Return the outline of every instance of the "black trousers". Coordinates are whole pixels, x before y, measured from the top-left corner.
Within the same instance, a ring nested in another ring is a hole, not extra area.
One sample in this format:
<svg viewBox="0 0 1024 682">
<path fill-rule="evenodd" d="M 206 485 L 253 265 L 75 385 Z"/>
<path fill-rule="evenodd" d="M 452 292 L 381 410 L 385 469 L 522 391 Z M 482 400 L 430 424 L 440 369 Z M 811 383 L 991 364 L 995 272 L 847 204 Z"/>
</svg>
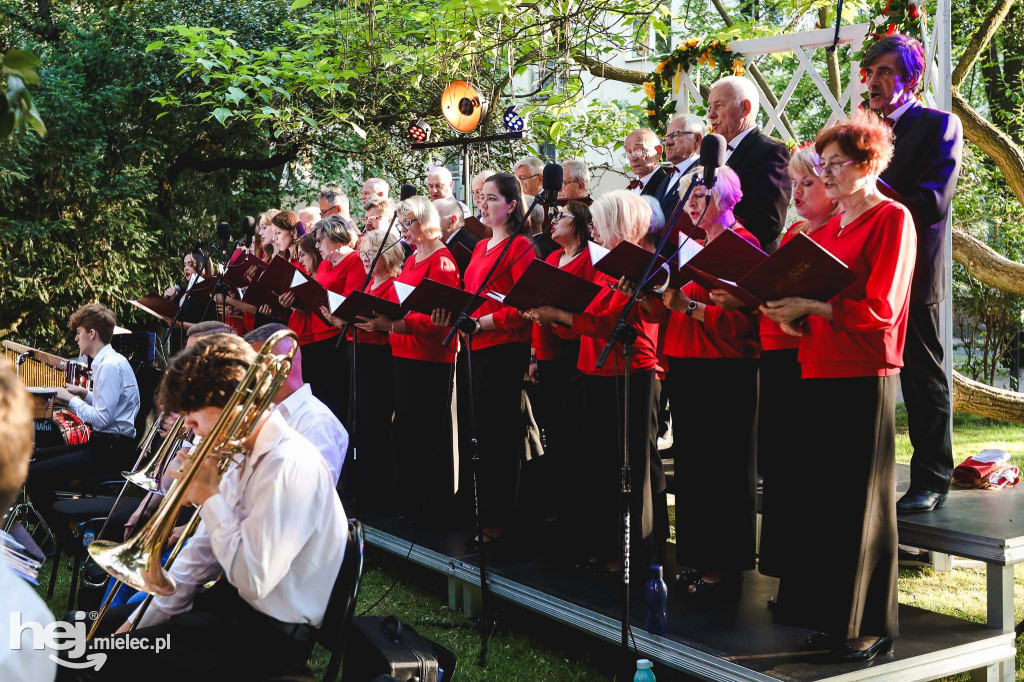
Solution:
<svg viewBox="0 0 1024 682">
<path fill-rule="evenodd" d="M 121 639 L 146 639 L 150 649 L 103 648 L 108 657 L 99 671 L 79 672 L 58 665 L 58 680 L 126 680 L 137 679 L 199 682 L 233 679 L 247 680 L 262 679 L 286 672 L 305 663 L 313 649 L 314 641 L 299 641 L 275 627 L 273 619 L 249 606 L 223 578 L 213 588 L 197 596 L 190 612 L 175 616 L 157 625 L 138 629 L 134 633 L 115 636 Z M 124 622 L 137 606 L 133 604 L 109 610 L 96 637 L 107 636 Z M 154 649 L 156 638 L 170 637 L 169 648 L 157 653 Z"/>
<path fill-rule="evenodd" d="M 545 514 L 561 514 L 575 508 L 579 499 L 579 487 L 565 484 L 572 479 L 573 473 L 569 466 L 573 450 L 580 447 L 575 435 L 584 418 L 583 403 L 583 382 L 581 373 L 577 370 L 580 342 L 562 340 L 560 358 L 553 360 L 542 360 L 538 362 L 538 382 L 531 393 L 534 418 L 542 428 L 545 435 L 545 446 L 544 455 L 537 464 L 538 491 L 541 498 L 537 503 L 544 507 Z"/>
<path fill-rule="evenodd" d="M 661 556 L 666 541 L 670 536 L 670 532 L 667 499 L 668 489 L 664 464 L 658 446 L 658 439 L 662 432 L 662 409 L 668 409 L 668 391 L 663 381 L 655 377 L 653 381 L 653 399 L 654 409 L 651 414 L 651 421 L 649 455 L 650 459 L 652 496 L 654 520 L 654 539 L 656 555 Z M 668 416 L 663 420 L 666 431 L 668 426 Z"/>
<path fill-rule="evenodd" d="M 359 505 L 377 508 L 394 494 L 395 478 L 395 465 L 392 438 L 392 419 L 394 411 L 394 388 L 391 346 L 362 343 L 347 343 L 348 364 L 352 367 L 352 357 L 355 353 L 355 390 L 354 416 L 356 423 L 353 429 L 349 417 L 350 440 L 353 444 L 356 457 L 347 457 L 341 478 L 342 497 L 355 497 Z"/>
<path fill-rule="evenodd" d="M 948 492 L 954 466 L 952 448 L 951 423 L 951 403 L 944 361 L 944 351 L 939 333 L 939 304 L 911 304 L 904 353 L 904 367 L 900 376 L 902 391 L 908 415 L 908 430 L 913 449 L 911 465 L 911 485 L 915 488 L 941 493 Z"/>
<path fill-rule="evenodd" d="M 311 392 L 326 405 L 344 425 L 349 426 L 348 404 L 351 387 L 351 367 L 347 352 L 347 340 L 342 341 L 340 347 L 335 347 L 339 337 L 332 338 L 301 345 L 303 379 L 310 384 Z"/>
<path fill-rule="evenodd" d="M 56 490 L 69 490 L 72 483 L 88 477 L 109 476 L 111 481 L 120 479 L 122 471 L 130 469 L 137 456 L 133 438 L 114 436 L 101 433 L 93 433 L 89 442 L 82 446 L 55 457 L 31 461 L 25 488 L 33 504 L 54 533 L 63 550 L 67 552 L 75 550 L 73 534 L 66 522 L 53 512 L 53 505 L 57 500 Z"/>
<path fill-rule="evenodd" d="M 762 574 L 781 578 L 785 573 L 785 567 L 797 551 L 793 544 L 806 542 L 799 532 L 805 512 L 800 502 L 803 492 L 797 483 L 800 479 L 799 470 L 810 464 L 795 452 L 793 435 L 794 417 L 805 411 L 805 402 L 801 393 L 801 369 L 797 357 L 798 349 L 762 350 L 760 361 L 757 442 L 758 469 L 763 477 L 762 516 L 758 568 Z"/>
<path fill-rule="evenodd" d="M 784 622 L 812 628 L 839 638 L 897 635 L 897 535 L 895 501 L 895 428 L 896 376 L 803 380 L 805 413 L 790 418 L 795 454 L 804 464 L 794 469 L 802 492 L 800 502 L 803 512 L 799 545 L 780 583 L 778 618 Z M 827 566 L 822 565 L 822 557 L 828 557 Z"/>
<path fill-rule="evenodd" d="M 529 364 L 529 345 L 525 343 L 510 343 L 472 351 L 472 387 L 479 455 L 478 483 L 480 515 L 484 527 L 503 528 L 512 524 L 517 515 L 520 473 L 527 446 L 527 422 L 524 410 L 523 381 Z M 469 421 L 460 421 L 460 432 L 471 428 Z M 471 455 L 472 449 L 459 456 Z"/>
<path fill-rule="evenodd" d="M 754 568 L 755 546 L 755 471 L 753 433 L 757 403 L 757 381 L 758 361 L 754 359 L 736 359 L 670 358 L 669 387 L 675 436 L 683 438 L 676 448 L 676 551 L 679 564 L 703 571 L 742 571 Z"/>
<path fill-rule="evenodd" d="M 452 364 L 446 363 L 397 358 L 392 359 L 394 382 L 394 419 L 392 424 L 399 505 L 406 514 L 422 517 L 441 519 L 449 512 L 454 492 L 454 472 L 453 431 L 450 406 L 451 400 Z"/>
<path fill-rule="evenodd" d="M 623 462 L 623 406 L 626 399 L 624 377 L 607 377 L 586 375 L 584 405 L 586 419 L 577 431 L 586 447 L 576 447 L 573 467 L 585 499 L 578 509 L 580 534 L 585 543 L 584 554 L 607 561 L 617 559 L 621 550 L 621 474 Z M 643 561 L 653 553 L 654 516 L 650 456 L 650 447 L 654 408 L 654 370 L 631 373 L 628 401 L 629 413 L 631 548 L 634 560 Z"/>
</svg>

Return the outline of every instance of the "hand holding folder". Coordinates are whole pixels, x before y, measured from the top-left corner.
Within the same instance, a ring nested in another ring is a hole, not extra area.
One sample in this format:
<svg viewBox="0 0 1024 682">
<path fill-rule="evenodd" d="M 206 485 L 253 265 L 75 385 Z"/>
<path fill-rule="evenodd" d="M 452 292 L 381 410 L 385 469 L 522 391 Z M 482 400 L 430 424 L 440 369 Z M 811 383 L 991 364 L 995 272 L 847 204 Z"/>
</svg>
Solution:
<svg viewBox="0 0 1024 682">
<path fill-rule="evenodd" d="M 415 288 L 401 282 L 395 282 L 395 290 L 403 310 L 417 312 L 430 316 L 436 308 L 443 310 L 456 318 L 473 298 L 472 293 L 426 278 Z M 483 302 L 483 298 L 477 298 L 467 313 L 473 313 Z"/>
<path fill-rule="evenodd" d="M 492 292 L 486 293 L 489 297 L 521 310 L 527 310 L 544 306 L 550 306 L 573 313 L 582 313 L 602 289 L 599 285 L 560 269 L 539 259 L 534 259 L 529 265 L 523 274 L 505 296 Z"/>
</svg>

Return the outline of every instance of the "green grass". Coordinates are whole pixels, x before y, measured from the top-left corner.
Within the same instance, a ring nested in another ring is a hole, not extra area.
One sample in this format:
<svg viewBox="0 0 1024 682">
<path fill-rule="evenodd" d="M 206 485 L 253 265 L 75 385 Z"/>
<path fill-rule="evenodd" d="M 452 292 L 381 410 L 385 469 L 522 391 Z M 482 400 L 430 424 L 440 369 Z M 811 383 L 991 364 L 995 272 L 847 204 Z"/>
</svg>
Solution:
<svg viewBox="0 0 1024 682">
<path fill-rule="evenodd" d="M 954 417 L 953 436 L 954 464 L 958 464 L 968 457 L 986 448 L 1006 450 L 1011 456 L 1011 463 L 1024 469 L 1024 424 L 999 421 L 963 413 L 956 413 Z M 897 461 L 901 463 L 909 463 L 912 455 L 912 449 L 907 432 L 907 414 L 903 405 L 898 405 L 896 417 L 897 434 L 896 443 Z"/>
</svg>

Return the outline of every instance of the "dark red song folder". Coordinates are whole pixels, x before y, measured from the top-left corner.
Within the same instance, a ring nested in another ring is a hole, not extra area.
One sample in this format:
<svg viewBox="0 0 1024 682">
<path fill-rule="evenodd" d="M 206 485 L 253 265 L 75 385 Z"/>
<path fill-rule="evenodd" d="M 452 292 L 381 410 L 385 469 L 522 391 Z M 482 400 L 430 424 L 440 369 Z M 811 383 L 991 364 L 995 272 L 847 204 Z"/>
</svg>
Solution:
<svg viewBox="0 0 1024 682">
<path fill-rule="evenodd" d="M 319 313 L 320 306 L 332 307 L 328 292 L 320 283 L 312 279 L 310 279 L 305 282 L 288 290 L 294 295 L 295 300 L 292 306 L 302 311 L 309 313 Z M 341 301 L 336 299 L 335 306 L 340 305 Z M 344 299 L 338 294 L 334 294 L 339 298 Z"/>
<path fill-rule="evenodd" d="M 156 317 L 160 318 L 169 323 L 172 318 L 177 314 L 178 306 L 173 301 L 155 293 L 149 293 L 134 301 L 128 302 L 133 305 Z"/>
<path fill-rule="evenodd" d="M 410 286 L 400 282 L 395 282 L 395 289 L 403 309 L 407 311 L 415 311 L 429 316 L 434 309 L 442 309 L 450 313 L 453 317 L 459 315 L 473 297 L 471 293 L 427 278 L 410 291 Z M 473 305 L 467 312 L 471 313 L 484 302 L 482 297 L 477 299 Z"/>
<path fill-rule="evenodd" d="M 521 310 L 525 310 L 547 305 L 573 313 L 582 313 L 602 289 L 599 285 L 567 272 L 538 259 L 534 259 L 507 294 L 503 298 L 493 292 L 488 292 L 488 296 Z M 578 257 L 588 257 L 587 253 Z"/>
<path fill-rule="evenodd" d="M 448 247 L 461 273 L 464 274 L 471 260 L 473 254 L 466 246 L 458 242 Z"/>
<path fill-rule="evenodd" d="M 641 279 L 648 264 L 653 254 L 638 245 L 623 241 L 610 251 L 593 242 L 588 243 L 593 265 L 599 271 L 609 275 L 617 280 L 621 277 L 625 277 L 633 283 L 638 283 Z M 652 276 L 647 288 L 658 288 L 664 284 L 669 275 L 666 258 L 659 256 L 655 267 L 652 271 Z"/>
<path fill-rule="evenodd" d="M 357 322 L 357 317 L 372 318 L 378 313 L 394 320 L 401 319 L 407 313 L 400 305 L 389 300 L 356 290 L 352 292 L 346 297 L 342 297 L 342 301 L 332 313 L 335 316 L 352 323 Z"/>
<path fill-rule="evenodd" d="M 244 288 L 248 286 L 249 282 L 258 277 L 267 268 L 267 264 L 254 255 L 248 253 L 241 249 L 236 249 L 224 272 L 223 280 L 235 288 Z"/>
<path fill-rule="evenodd" d="M 791 297 L 798 297 L 827 302 L 856 279 L 856 275 L 841 261 L 813 240 L 801 233 L 796 235 L 771 256 L 738 280 L 734 281 L 701 273 L 711 281 L 712 287 L 724 289 L 746 304 L 752 306 L 758 306 L 768 301 Z"/>
<path fill-rule="evenodd" d="M 673 285 L 681 281 L 685 283 L 689 278 L 708 289 L 710 282 L 704 278 L 706 274 L 725 280 L 736 281 L 765 261 L 769 256 L 755 245 L 731 230 L 725 230 L 710 243 L 701 248 L 688 252 L 688 247 L 692 246 L 692 240 L 680 249 L 679 270 L 673 280 Z"/>
<path fill-rule="evenodd" d="M 278 295 L 271 291 L 269 287 L 258 278 L 249 283 L 242 298 L 242 301 L 258 308 L 263 305 L 269 305 L 271 309 L 271 315 L 278 320 L 287 320 L 291 312 L 280 304 Z"/>
<path fill-rule="evenodd" d="M 478 239 L 489 238 L 492 234 L 491 229 L 482 223 L 479 219 L 474 216 L 465 217 L 463 229 L 465 229 L 471 234 Z"/>
<path fill-rule="evenodd" d="M 298 269 L 298 268 L 280 256 L 275 256 L 258 279 L 275 294 L 280 295 L 310 279 Z"/>
</svg>

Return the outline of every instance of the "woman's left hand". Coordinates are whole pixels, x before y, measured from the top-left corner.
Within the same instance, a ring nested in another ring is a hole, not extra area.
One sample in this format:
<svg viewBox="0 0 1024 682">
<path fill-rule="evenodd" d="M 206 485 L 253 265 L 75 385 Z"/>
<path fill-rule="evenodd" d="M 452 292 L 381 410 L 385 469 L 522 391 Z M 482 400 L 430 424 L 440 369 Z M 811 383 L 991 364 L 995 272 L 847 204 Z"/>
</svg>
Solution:
<svg viewBox="0 0 1024 682">
<path fill-rule="evenodd" d="M 776 323 L 789 323 L 797 319 L 813 313 L 822 305 L 820 302 L 809 299 L 794 297 L 789 297 L 776 301 L 769 301 L 760 308 L 761 313 Z"/>
<path fill-rule="evenodd" d="M 338 317 L 331 315 L 327 306 L 320 306 L 319 310 L 325 320 L 333 326 L 340 329 L 344 327 L 344 320 Z"/>
<path fill-rule="evenodd" d="M 572 315 L 566 311 L 550 306 L 543 306 L 525 311 L 524 316 L 542 326 L 546 326 L 552 324 L 561 323 L 571 327 L 572 321 Z"/>
<path fill-rule="evenodd" d="M 373 332 L 390 332 L 393 324 L 387 317 L 379 314 L 371 318 L 357 316 L 357 320 L 356 327 L 364 331 Z"/>
</svg>

